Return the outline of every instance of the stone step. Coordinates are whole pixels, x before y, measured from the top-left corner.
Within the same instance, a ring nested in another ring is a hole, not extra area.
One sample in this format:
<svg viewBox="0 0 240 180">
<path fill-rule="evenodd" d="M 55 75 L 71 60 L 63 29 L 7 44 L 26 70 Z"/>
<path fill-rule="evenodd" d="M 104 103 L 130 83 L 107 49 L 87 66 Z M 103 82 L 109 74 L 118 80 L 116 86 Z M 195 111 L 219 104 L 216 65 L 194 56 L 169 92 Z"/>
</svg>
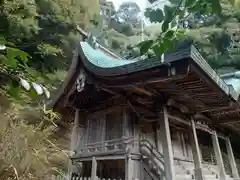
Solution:
<svg viewBox="0 0 240 180">
<path fill-rule="evenodd" d="M 192 175 L 184 174 L 176 174 L 176 180 L 192 180 L 193 178 L 193 176 Z"/>
<path fill-rule="evenodd" d="M 204 176 L 206 180 L 211 179 L 218 179 L 218 176 L 215 174 L 216 175 L 212 174 L 213 175 L 209 174 L 204 174 Z"/>
<path fill-rule="evenodd" d="M 203 168 L 203 172 L 206 173 L 211 172 L 213 174 L 218 174 L 218 170 L 216 169 L 210 168 L 206 169 L 208 168 Z"/>
<path fill-rule="evenodd" d="M 217 175 L 215 172 L 211 171 L 207 170 L 209 171 L 204 170 L 203 173 L 203 174 L 210 175 Z"/>
<path fill-rule="evenodd" d="M 181 168 L 175 168 L 175 173 L 178 174 L 193 174 L 193 171 L 191 171 Z"/>
</svg>

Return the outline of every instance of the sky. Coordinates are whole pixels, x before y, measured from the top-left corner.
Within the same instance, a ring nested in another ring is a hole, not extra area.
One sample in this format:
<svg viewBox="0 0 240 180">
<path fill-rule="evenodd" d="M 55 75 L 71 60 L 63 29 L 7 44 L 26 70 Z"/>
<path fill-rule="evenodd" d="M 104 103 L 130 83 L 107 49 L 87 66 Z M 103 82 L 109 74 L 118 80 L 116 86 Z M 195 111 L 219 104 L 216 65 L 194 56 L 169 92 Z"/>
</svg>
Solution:
<svg viewBox="0 0 240 180">
<path fill-rule="evenodd" d="M 113 2 L 115 7 L 116 7 L 117 10 L 119 6 L 124 2 L 133 2 L 137 3 L 142 11 L 147 8 L 147 7 L 152 6 L 148 1 L 149 0 L 108 0 L 106 1 L 111 1 Z M 163 4 L 166 4 L 167 0 L 158 0 L 157 4 L 158 3 L 159 4 L 158 7 L 161 8 L 165 5 Z"/>
<path fill-rule="evenodd" d="M 122 3 L 125 2 L 135 2 L 140 8 L 142 12 L 143 13 L 144 13 L 146 8 L 151 7 L 155 6 L 153 7 L 161 8 L 161 10 L 168 1 L 166 0 L 159 0 L 154 4 L 158 4 L 156 6 L 153 4 L 151 4 L 147 1 L 149 0 L 106 0 L 112 2 L 113 2 L 114 5 L 116 9 L 117 10 Z M 151 25 L 150 21 L 144 17 L 143 20 L 144 21 L 146 26 L 147 26 Z"/>
<path fill-rule="evenodd" d="M 113 2 L 116 9 L 118 9 L 120 5 L 124 2 L 130 2 L 128 1 L 135 2 L 136 2 L 142 11 L 143 10 L 146 8 L 147 4 L 147 0 L 106 0 L 108 1 L 112 1 Z"/>
</svg>

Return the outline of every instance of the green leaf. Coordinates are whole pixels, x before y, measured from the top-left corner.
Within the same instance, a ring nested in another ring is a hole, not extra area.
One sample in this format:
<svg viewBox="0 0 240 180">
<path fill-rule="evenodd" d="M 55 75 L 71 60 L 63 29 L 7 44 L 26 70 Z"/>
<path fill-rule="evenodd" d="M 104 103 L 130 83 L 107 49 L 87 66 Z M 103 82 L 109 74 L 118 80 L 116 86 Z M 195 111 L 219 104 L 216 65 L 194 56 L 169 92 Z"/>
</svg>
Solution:
<svg viewBox="0 0 240 180">
<path fill-rule="evenodd" d="M 18 55 L 23 62 L 26 63 L 28 62 L 28 58 L 30 58 L 30 55 L 27 53 L 23 51 L 19 50 L 17 51 Z"/>
<path fill-rule="evenodd" d="M 185 13 L 185 11 L 183 10 L 179 10 L 177 14 L 177 16 L 178 14 L 180 19 L 184 17 Z"/>
<path fill-rule="evenodd" d="M 152 4 L 153 3 L 158 1 L 156 0 L 148 0 L 148 2 Z"/>
<path fill-rule="evenodd" d="M 165 21 L 170 22 L 173 20 L 175 11 L 176 11 L 176 7 L 172 6 L 174 7 L 171 7 L 167 5 L 164 6 Z"/>
<path fill-rule="evenodd" d="M 13 46 L 11 47 L 15 47 L 17 46 L 13 43 L 8 41 L 6 41 L 6 45 Z"/>
<path fill-rule="evenodd" d="M 146 40 L 148 41 L 143 41 L 141 44 L 140 51 L 141 55 L 145 54 L 151 47 L 153 43 L 153 40 Z"/>
<path fill-rule="evenodd" d="M 179 5 L 181 1 L 182 0 L 169 0 L 169 2 L 173 5 Z"/>
<path fill-rule="evenodd" d="M 185 5 L 185 7 L 189 8 L 190 7 L 194 6 L 196 4 L 197 0 L 186 0 Z"/>
<path fill-rule="evenodd" d="M 184 39 L 185 31 L 184 29 L 178 29 L 175 34 L 177 40 L 181 40 Z"/>
<path fill-rule="evenodd" d="M 7 54 L 6 56 L 8 60 L 7 60 L 5 64 L 6 64 L 11 67 L 14 68 L 16 68 L 17 67 L 19 63 L 17 59 L 16 59 L 17 57 L 21 59 L 24 64 L 25 64 L 29 61 L 28 60 L 29 55 L 27 53 L 16 48 L 8 48 L 7 50 Z"/>
<path fill-rule="evenodd" d="M 0 44 L 6 44 L 6 40 L 3 35 L 0 34 Z"/>
<path fill-rule="evenodd" d="M 20 90 L 21 90 L 18 82 L 14 80 L 12 80 L 9 86 L 8 93 L 9 95 L 17 99 L 20 97 L 20 92 L 19 94 Z"/>
<path fill-rule="evenodd" d="M 168 39 L 172 39 L 174 35 L 175 31 L 171 30 L 169 30 L 165 33 L 164 38 Z"/>
<path fill-rule="evenodd" d="M 172 41 L 168 39 L 164 39 L 163 42 L 164 45 L 166 50 L 173 51 L 174 50 L 174 46 L 173 41 Z"/>
<path fill-rule="evenodd" d="M 145 16 L 149 18 L 150 22 L 155 23 L 153 22 L 157 23 L 161 23 L 163 21 L 164 17 L 163 13 L 161 9 L 158 9 L 154 10 L 156 9 L 147 8 L 144 14 L 145 14 Z"/>
<path fill-rule="evenodd" d="M 162 25 L 162 32 L 166 32 L 169 28 L 169 22 L 165 21 L 164 22 Z"/>
<path fill-rule="evenodd" d="M 153 46 L 152 48 L 154 52 L 157 56 L 161 56 L 165 51 L 165 47 L 163 43 L 159 42 L 159 43 Z"/>
<path fill-rule="evenodd" d="M 12 68 L 16 68 L 18 64 L 18 60 L 16 58 L 17 55 L 13 49 L 14 48 L 8 48 L 7 51 L 7 56 L 6 54 L 7 61 L 6 61 L 3 63 Z"/>
<path fill-rule="evenodd" d="M 214 12 L 219 15 L 221 15 L 222 11 L 222 6 L 221 8 L 220 1 L 218 0 L 211 0 L 212 6 L 212 8 L 213 12 Z"/>
<path fill-rule="evenodd" d="M 29 92 L 29 94 L 31 98 L 35 98 L 39 96 L 37 92 L 36 93 L 35 89 L 31 88 Z"/>
<path fill-rule="evenodd" d="M 188 11 L 189 13 L 194 12 L 192 13 L 197 12 L 201 9 L 201 5 L 199 0 L 196 4 L 191 7 L 188 8 Z"/>
</svg>

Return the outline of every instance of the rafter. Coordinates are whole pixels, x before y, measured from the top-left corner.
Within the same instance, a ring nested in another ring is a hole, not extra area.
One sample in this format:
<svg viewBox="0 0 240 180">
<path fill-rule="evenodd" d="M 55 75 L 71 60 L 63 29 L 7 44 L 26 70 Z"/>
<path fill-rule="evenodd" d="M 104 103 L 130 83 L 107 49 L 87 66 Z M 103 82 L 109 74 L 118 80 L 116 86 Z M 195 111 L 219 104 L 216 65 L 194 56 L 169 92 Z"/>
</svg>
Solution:
<svg viewBox="0 0 240 180">
<path fill-rule="evenodd" d="M 229 124 L 240 123 L 240 117 L 236 119 L 226 120 L 222 120 L 217 123 L 221 124 Z"/>
</svg>

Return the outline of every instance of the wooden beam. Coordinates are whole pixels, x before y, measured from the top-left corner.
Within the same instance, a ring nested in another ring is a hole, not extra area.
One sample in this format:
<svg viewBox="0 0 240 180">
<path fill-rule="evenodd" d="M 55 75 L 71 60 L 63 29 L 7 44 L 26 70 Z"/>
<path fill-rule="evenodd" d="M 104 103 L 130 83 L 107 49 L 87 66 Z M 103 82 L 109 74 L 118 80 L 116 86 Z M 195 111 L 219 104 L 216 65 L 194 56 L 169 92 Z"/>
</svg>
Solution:
<svg viewBox="0 0 240 180">
<path fill-rule="evenodd" d="M 240 123 L 240 116 L 239 119 L 235 119 L 227 120 L 228 119 L 224 120 L 221 120 L 215 123 L 218 124 L 229 124 Z"/>
<path fill-rule="evenodd" d="M 104 111 L 105 109 L 119 106 L 119 107 L 121 106 L 123 107 L 127 105 L 127 102 L 125 98 L 120 98 L 117 96 L 115 97 L 113 97 L 105 101 L 102 101 L 98 103 L 100 104 L 96 104 L 96 106 L 92 108 L 87 110 L 86 112 L 89 114 L 90 113 L 95 114 L 93 113 L 98 113 L 98 111 Z"/>
<path fill-rule="evenodd" d="M 193 100 L 191 101 L 195 101 L 195 102 L 200 104 L 202 107 L 209 108 L 209 106 L 208 106 L 201 101 L 196 97 L 195 96 L 191 91 L 192 90 L 187 90 L 182 87 L 178 86 L 176 83 L 172 82 L 171 84 L 173 87 L 174 88 L 178 89 L 183 92 L 185 93 L 183 94 L 188 94 L 188 96 Z"/>
<path fill-rule="evenodd" d="M 123 105 L 118 104 L 120 105 L 114 105 L 105 109 L 106 108 L 95 111 L 92 111 L 88 112 L 88 114 L 87 118 L 92 118 L 99 117 L 106 114 L 120 109 L 124 107 L 127 107 L 127 104 L 121 104 Z"/>
<path fill-rule="evenodd" d="M 147 81 L 148 84 L 152 84 L 164 82 L 168 82 L 169 81 L 181 79 L 187 76 L 186 74 L 182 75 L 177 75 L 169 77 L 161 78 L 152 78 L 152 79 Z"/>
<path fill-rule="evenodd" d="M 227 140 L 227 138 L 223 133 L 222 135 L 219 131 L 217 134 L 218 138 L 225 140 Z"/>
<path fill-rule="evenodd" d="M 124 160 L 126 158 L 124 153 L 120 154 L 113 154 L 115 155 L 109 154 L 104 154 L 106 155 L 96 157 L 97 162 L 98 161 L 105 160 Z M 88 161 L 88 162 L 92 161 L 92 154 L 90 154 L 89 157 L 75 157 L 71 158 L 73 162 L 79 162 Z"/>
<path fill-rule="evenodd" d="M 169 99 L 167 103 L 169 106 L 173 106 L 179 109 L 180 109 L 181 112 L 185 113 L 189 113 L 189 110 L 185 105 L 177 103 L 175 100 L 171 99 Z M 158 96 L 163 97 L 163 95 L 156 90 L 149 87 L 146 88 L 148 89 L 156 96 Z"/>
<path fill-rule="evenodd" d="M 188 108 L 185 106 L 176 102 L 175 100 L 171 99 L 169 99 L 167 104 L 170 106 L 173 106 L 177 108 L 182 112 L 185 113 L 189 113 L 190 112 Z"/>
<path fill-rule="evenodd" d="M 197 113 L 195 114 L 194 114 L 193 118 L 196 120 L 204 120 L 204 121 L 212 123 L 213 121 L 214 120 L 210 119 L 202 114 Z"/>
<path fill-rule="evenodd" d="M 240 109 L 238 109 L 237 107 L 234 109 L 225 109 L 225 113 L 223 109 L 221 110 L 216 109 L 218 110 L 215 110 L 218 112 L 209 112 L 213 115 L 219 115 L 220 116 L 224 114 L 236 113 L 240 113 Z"/>
<path fill-rule="evenodd" d="M 172 118 L 172 120 L 188 126 L 189 126 L 191 125 L 189 121 L 189 118 L 187 121 L 180 118 L 172 115 L 168 115 L 171 120 Z M 195 125 L 196 129 L 207 132 L 210 134 L 214 133 L 213 132 L 213 130 L 211 130 L 208 126 L 200 124 L 197 124 Z"/>
<path fill-rule="evenodd" d="M 144 88 L 136 87 L 137 86 L 132 86 L 134 89 L 135 90 L 145 94 L 149 96 L 153 96 L 153 94 Z"/>
<path fill-rule="evenodd" d="M 116 96 L 123 96 L 123 95 L 108 88 L 100 87 L 102 90 L 107 92 Z"/>
</svg>

